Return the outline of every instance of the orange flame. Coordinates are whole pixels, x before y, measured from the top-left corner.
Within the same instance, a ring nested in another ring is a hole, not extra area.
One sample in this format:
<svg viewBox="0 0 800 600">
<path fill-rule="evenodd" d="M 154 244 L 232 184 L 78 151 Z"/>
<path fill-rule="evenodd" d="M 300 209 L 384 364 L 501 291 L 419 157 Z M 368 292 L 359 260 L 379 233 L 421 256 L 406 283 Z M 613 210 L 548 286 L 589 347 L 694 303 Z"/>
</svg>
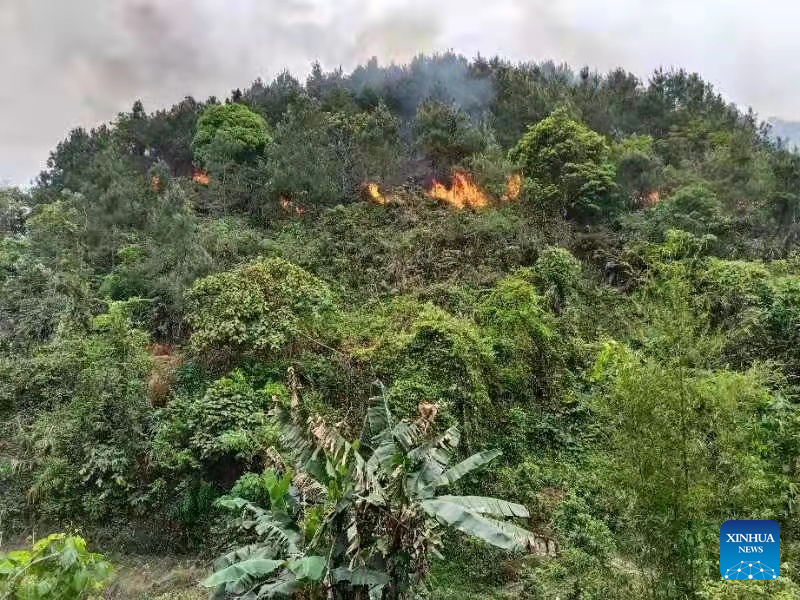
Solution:
<svg viewBox="0 0 800 600">
<path fill-rule="evenodd" d="M 451 206 L 458 209 L 469 208 L 481 208 L 488 205 L 488 198 L 480 188 L 471 182 L 468 173 L 461 171 L 456 171 L 453 176 L 452 188 L 448 189 L 442 184 L 434 179 L 432 186 L 428 193 L 431 197 L 446 203 Z"/>
<path fill-rule="evenodd" d="M 509 176 L 506 182 L 506 187 L 504 200 L 511 201 L 517 200 L 520 196 L 522 184 L 522 178 L 520 174 L 514 173 Z"/>
<path fill-rule="evenodd" d="M 289 213 L 293 212 L 298 215 L 305 214 L 306 211 L 304 207 L 291 201 L 286 196 L 281 196 L 279 203 L 281 207 L 284 211 Z"/>
<path fill-rule="evenodd" d="M 194 182 L 203 185 L 209 185 L 210 181 L 210 178 L 206 171 L 201 169 L 198 169 L 194 171 L 192 179 Z"/>
<path fill-rule="evenodd" d="M 639 203 L 641 207 L 647 208 L 652 207 L 659 203 L 660 199 L 660 194 L 658 190 L 654 190 L 642 196 Z"/>
<path fill-rule="evenodd" d="M 374 183 L 366 183 L 365 190 L 368 196 L 369 200 L 377 204 L 382 205 L 386 204 L 386 199 L 381 193 L 378 184 Z"/>
</svg>

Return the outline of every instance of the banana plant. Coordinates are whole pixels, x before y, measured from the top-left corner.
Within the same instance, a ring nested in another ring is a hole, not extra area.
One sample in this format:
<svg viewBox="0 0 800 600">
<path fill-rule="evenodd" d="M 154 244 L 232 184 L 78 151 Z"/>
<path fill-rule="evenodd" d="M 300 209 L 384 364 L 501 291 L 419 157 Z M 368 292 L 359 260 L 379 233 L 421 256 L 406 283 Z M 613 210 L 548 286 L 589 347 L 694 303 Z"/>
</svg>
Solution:
<svg viewBox="0 0 800 600">
<path fill-rule="evenodd" d="M 254 526 L 261 542 L 245 551 L 241 549 L 219 561 L 221 569 L 204 582 L 231 596 L 256 600 L 275 597 L 287 597 L 306 584 L 322 585 L 328 598 L 401 600 L 410 597 L 415 586 L 422 582 L 433 557 L 439 556 L 442 529 L 448 527 L 510 552 L 536 549 L 540 544 L 535 535 L 507 519 L 530 517 L 525 506 L 495 498 L 446 494 L 447 488 L 500 456 L 499 450 L 482 451 L 452 465 L 460 440 L 456 427 L 435 433 L 435 411 L 421 409 L 417 420 L 397 420 L 392 414 L 382 390 L 372 399 L 358 440 L 350 441 L 319 417 L 306 415 L 300 403 L 289 406 L 277 404 L 273 413 L 282 429 L 282 443 L 296 460 L 297 473 L 314 479 L 324 491 L 324 516 L 313 537 L 300 546 L 297 522 L 287 513 L 258 508 L 241 499 L 228 499 L 229 506 L 249 512 L 254 518 L 243 522 Z"/>
<path fill-rule="evenodd" d="M 293 474 L 287 471 L 282 477 L 269 473 L 265 477 L 270 499 L 270 509 L 263 509 L 242 498 L 223 497 L 216 502 L 219 507 L 241 513 L 238 523 L 240 531 L 254 534 L 257 541 L 234 550 L 218 558 L 215 562 L 215 572 L 201 582 L 202 586 L 212 588 L 212 598 L 219 599 L 234 597 L 250 600 L 290 596 L 305 586 L 321 581 L 326 571 L 326 557 L 306 553 L 303 544 L 303 537 L 298 527 L 296 513 L 290 490 Z"/>
</svg>

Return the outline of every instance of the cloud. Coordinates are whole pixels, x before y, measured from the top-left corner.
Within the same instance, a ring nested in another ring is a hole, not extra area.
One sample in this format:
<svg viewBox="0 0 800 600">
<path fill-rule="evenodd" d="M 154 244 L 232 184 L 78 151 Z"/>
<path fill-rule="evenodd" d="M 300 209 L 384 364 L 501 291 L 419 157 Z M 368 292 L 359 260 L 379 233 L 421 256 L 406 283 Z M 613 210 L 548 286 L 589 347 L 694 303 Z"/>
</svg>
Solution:
<svg viewBox="0 0 800 600">
<path fill-rule="evenodd" d="M 417 52 L 434 50 L 437 36 L 437 21 L 429 19 L 430 3 L 411 9 L 363 0 L 344 0 L 334 3 L 323 0 L 228 0 L 223 3 L 210 0 L 73 0 L 64 3 L 47 0 L 0 0 L 0 77 L 11 84 L 0 87 L 0 176 L 19 182 L 34 175 L 46 159 L 49 150 L 74 126 L 91 126 L 110 119 L 141 97 L 148 109 L 163 107 L 189 94 L 202 98 L 227 94 L 232 88 L 245 86 L 259 76 L 268 80 L 285 68 L 303 77 L 315 59 L 328 68 L 352 68 L 375 54 L 386 60 L 407 60 Z"/>
<path fill-rule="evenodd" d="M 474 0 L 225 0 L 0 0 L 0 153 L 0 177 L 20 182 L 34 175 L 46 159 L 48 152 L 73 126 L 98 124 L 129 108 L 134 100 L 141 97 L 149 110 L 166 106 L 189 94 L 202 98 L 212 94 L 222 96 L 260 76 L 267 80 L 286 68 L 303 77 L 314 59 L 326 67 L 351 69 L 375 54 L 383 61 L 406 61 L 416 53 L 452 49 L 470 56 L 499 54 L 513 60 L 565 60 L 577 66 L 587 64 L 606 70 L 620 65 L 644 77 L 658 65 L 676 65 L 698 70 L 737 103 L 753 106 L 762 113 L 800 119 L 800 107 L 796 106 L 800 68 L 793 58 L 798 48 L 793 29 L 800 12 L 800 4 L 764 0 L 757 11 L 742 0 L 710 4 L 693 0 L 618 0 L 602 3 L 591 0 L 494 0 L 490 3 Z"/>
</svg>

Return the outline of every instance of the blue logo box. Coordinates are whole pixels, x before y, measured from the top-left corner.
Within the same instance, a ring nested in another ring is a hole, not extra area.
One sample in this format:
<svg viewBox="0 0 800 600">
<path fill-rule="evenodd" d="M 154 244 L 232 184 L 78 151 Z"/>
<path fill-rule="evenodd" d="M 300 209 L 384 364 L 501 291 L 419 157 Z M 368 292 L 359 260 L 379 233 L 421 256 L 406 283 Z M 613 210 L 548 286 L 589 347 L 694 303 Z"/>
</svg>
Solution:
<svg viewBox="0 0 800 600">
<path fill-rule="evenodd" d="M 724 580 L 774 580 L 780 575 L 780 524 L 771 520 L 728 520 L 720 527 L 720 573 Z"/>
</svg>

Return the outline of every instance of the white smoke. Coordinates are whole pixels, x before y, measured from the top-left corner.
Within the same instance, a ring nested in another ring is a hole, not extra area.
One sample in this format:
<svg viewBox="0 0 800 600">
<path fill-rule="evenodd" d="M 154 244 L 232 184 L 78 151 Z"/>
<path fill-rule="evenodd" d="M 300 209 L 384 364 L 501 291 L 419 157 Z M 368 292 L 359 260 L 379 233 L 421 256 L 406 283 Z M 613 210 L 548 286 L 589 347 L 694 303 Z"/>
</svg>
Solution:
<svg viewBox="0 0 800 600">
<path fill-rule="evenodd" d="M 578 67 L 587 64 L 606 70 L 620 65 L 644 77 L 659 65 L 680 65 L 700 72 L 732 99 L 766 113 L 800 119 L 796 100 L 799 65 L 793 58 L 799 43 L 792 30 L 800 13 L 800 5 L 772 0 L 761 1 L 758 12 L 742 0 L 714 4 L 687 0 L 621 0 L 599 3 L 594 0 L 438 0 L 145 0 L 0 0 L 0 176 L 20 182 L 35 175 L 58 140 L 73 126 L 92 126 L 130 108 L 134 100 L 142 97 L 148 110 L 164 107 L 190 94 L 202 100 L 209 95 L 225 96 L 233 87 L 245 87 L 258 76 L 268 80 L 286 68 L 302 78 L 316 59 L 325 67 L 351 69 L 376 54 L 382 62 L 406 61 L 418 53 L 452 49 L 470 56 L 499 54 L 513 60 L 566 60 Z"/>
</svg>

